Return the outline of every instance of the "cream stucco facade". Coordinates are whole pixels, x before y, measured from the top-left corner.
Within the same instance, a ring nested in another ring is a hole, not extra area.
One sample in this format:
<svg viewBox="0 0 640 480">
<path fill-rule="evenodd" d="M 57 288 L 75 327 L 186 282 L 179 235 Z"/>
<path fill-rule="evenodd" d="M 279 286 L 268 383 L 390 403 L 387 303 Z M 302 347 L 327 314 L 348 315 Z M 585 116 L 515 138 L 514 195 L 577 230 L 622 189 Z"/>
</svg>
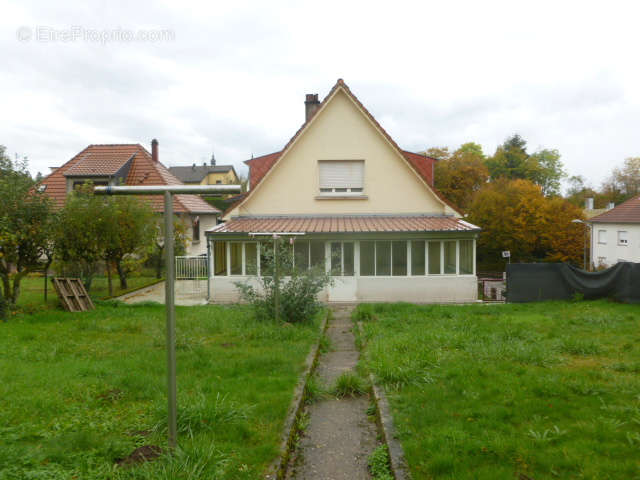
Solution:
<svg viewBox="0 0 640 480">
<path fill-rule="evenodd" d="M 414 172 L 403 157 L 360 109 L 358 105 L 342 90 L 337 90 L 310 122 L 303 134 L 299 136 L 271 170 L 248 199 L 242 204 L 227 214 L 226 218 L 240 215 L 333 214 L 409 214 L 413 213 L 454 214 L 455 212 L 437 197 L 423 179 Z M 323 160 L 364 160 L 364 190 L 361 195 L 339 200 L 331 196 L 321 197 L 319 189 L 319 163 Z"/>
</svg>

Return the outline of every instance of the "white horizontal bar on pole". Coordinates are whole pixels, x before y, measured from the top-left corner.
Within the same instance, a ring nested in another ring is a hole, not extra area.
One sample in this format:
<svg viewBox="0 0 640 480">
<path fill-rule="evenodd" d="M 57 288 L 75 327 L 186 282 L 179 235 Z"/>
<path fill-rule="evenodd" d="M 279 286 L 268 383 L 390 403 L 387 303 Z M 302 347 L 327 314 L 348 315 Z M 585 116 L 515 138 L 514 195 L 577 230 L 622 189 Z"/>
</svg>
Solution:
<svg viewBox="0 0 640 480">
<path fill-rule="evenodd" d="M 123 186 L 100 186 L 94 187 L 94 194 L 119 195 L 146 195 L 163 194 L 166 192 L 173 194 L 190 194 L 237 193 L 241 193 L 241 185 L 152 185 L 130 186 L 125 185 Z"/>
</svg>

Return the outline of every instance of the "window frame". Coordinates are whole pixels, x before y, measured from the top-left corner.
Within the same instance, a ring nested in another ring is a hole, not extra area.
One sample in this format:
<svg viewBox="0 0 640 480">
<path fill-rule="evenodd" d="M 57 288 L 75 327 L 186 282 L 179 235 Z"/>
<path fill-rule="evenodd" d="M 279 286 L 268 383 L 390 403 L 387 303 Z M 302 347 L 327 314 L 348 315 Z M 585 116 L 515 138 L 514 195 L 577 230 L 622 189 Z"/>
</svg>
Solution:
<svg viewBox="0 0 640 480">
<path fill-rule="evenodd" d="M 629 245 L 628 232 L 627 230 L 618 230 L 617 233 L 617 242 L 618 246 L 625 246 L 625 247 Z M 620 234 L 625 234 L 623 235 Z"/>
<path fill-rule="evenodd" d="M 607 244 L 607 232 L 609 232 L 605 229 L 599 229 L 598 232 L 598 239 L 597 237 L 598 244 L 605 245 Z"/>
<path fill-rule="evenodd" d="M 320 159 L 318 162 L 318 197 L 325 197 L 329 198 L 334 197 L 361 197 L 365 196 L 365 159 Z M 361 168 L 362 186 L 350 187 L 322 187 L 322 165 L 330 163 L 346 163 L 361 164 Z"/>
</svg>

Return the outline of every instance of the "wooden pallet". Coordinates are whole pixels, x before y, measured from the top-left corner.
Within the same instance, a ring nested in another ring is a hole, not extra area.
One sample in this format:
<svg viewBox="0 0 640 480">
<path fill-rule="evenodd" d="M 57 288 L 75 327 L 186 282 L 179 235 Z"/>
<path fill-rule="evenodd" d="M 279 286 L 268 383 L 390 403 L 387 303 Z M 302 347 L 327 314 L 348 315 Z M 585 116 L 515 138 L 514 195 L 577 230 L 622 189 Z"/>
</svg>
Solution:
<svg viewBox="0 0 640 480">
<path fill-rule="evenodd" d="M 72 312 L 76 312 L 92 310 L 95 308 L 93 303 L 80 279 L 76 278 L 61 278 L 57 277 L 52 279 L 53 284 L 59 298 L 65 310 Z"/>
</svg>

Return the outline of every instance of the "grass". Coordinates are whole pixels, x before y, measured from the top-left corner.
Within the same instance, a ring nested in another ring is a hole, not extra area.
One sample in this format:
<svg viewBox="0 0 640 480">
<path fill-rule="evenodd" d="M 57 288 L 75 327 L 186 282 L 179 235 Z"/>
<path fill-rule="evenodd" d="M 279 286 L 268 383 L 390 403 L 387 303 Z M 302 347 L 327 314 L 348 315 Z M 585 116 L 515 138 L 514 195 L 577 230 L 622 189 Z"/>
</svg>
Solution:
<svg viewBox="0 0 640 480">
<path fill-rule="evenodd" d="M 344 372 L 336 379 L 334 385 L 331 389 L 330 393 L 338 398 L 349 397 L 357 397 L 366 394 L 369 387 L 364 379 L 355 373 L 351 372 Z"/>
<path fill-rule="evenodd" d="M 18 313 L 33 313 L 39 310 L 55 308 L 60 304 L 50 278 L 49 277 L 47 303 L 44 302 L 44 276 L 31 275 L 24 278 L 21 282 L 21 292 L 17 303 Z M 128 279 L 128 289 L 119 289 L 119 281 L 116 275 L 113 280 L 113 286 L 114 296 L 118 296 L 132 290 L 144 287 L 157 281 L 156 277 L 146 276 L 133 276 Z M 108 297 L 108 289 L 107 278 L 99 276 L 93 279 L 91 289 L 89 293 L 93 300 L 99 300 Z"/>
<path fill-rule="evenodd" d="M 397 429 L 413 476 L 417 479 L 510 479 L 514 478 L 549 479 L 636 479 L 640 477 L 640 310 L 636 306 L 597 301 L 593 302 L 558 302 L 527 304 L 457 306 L 418 306 L 406 304 L 361 305 L 354 314 L 364 325 L 362 367 L 371 370 L 388 394 Z"/>
<path fill-rule="evenodd" d="M 368 466 L 373 480 L 393 480 L 394 478 L 391 472 L 389 455 L 386 445 L 379 445 L 371 454 L 368 458 Z"/>
<path fill-rule="evenodd" d="M 166 446 L 166 363 L 163 306 L 154 304 L 125 305 L 115 302 L 102 302 L 95 311 L 74 314 L 53 310 L 17 317 L 0 326 L 0 479 L 102 479 L 259 478 L 269 463 L 277 456 L 281 432 L 289 403 L 310 347 L 320 334 L 318 320 L 296 326 L 255 322 L 248 308 L 215 306 L 177 307 L 178 420 L 179 448 L 173 455 L 165 455 L 153 462 L 128 468 L 116 467 L 114 463 L 142 445 Z"/>
</svg>

